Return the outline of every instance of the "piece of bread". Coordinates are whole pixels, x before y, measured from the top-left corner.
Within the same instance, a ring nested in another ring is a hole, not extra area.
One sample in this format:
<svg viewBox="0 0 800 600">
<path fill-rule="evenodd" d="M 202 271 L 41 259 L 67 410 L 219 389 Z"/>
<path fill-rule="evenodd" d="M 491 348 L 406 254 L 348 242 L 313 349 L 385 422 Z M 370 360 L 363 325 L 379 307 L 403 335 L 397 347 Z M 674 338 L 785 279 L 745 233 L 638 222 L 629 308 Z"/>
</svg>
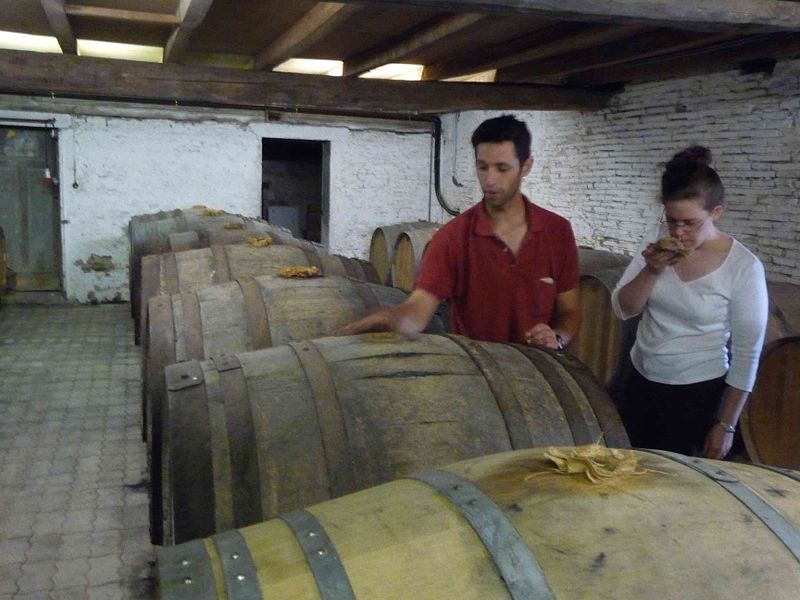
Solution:
<svg viewBox="0 0 800 600">
<path fill-rule="evenodd" d="M 685 257 L 691 254 L 691 249 L 684 248 L 679 240 L 671 236 L 666 236 L 656 243 L 659 249 L 673 252 L 683 257 Z"/>
</svg>

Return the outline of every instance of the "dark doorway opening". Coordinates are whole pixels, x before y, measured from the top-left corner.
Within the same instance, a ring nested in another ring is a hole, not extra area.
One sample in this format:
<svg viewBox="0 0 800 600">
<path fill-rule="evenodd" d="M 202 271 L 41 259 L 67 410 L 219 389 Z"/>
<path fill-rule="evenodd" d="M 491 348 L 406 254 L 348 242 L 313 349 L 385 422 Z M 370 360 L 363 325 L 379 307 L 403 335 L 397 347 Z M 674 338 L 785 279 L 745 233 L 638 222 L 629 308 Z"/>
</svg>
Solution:
<svg viewBox="0 0 800 600">
<path fill-rule="evenodd" d="M 287 228 L 297 237 L 327 245 L 328 205 L 328 190 L 329 142 L 323 141 L 264 138 L 262 145 L 262 218 L 273 224 Z"/>
</svg>

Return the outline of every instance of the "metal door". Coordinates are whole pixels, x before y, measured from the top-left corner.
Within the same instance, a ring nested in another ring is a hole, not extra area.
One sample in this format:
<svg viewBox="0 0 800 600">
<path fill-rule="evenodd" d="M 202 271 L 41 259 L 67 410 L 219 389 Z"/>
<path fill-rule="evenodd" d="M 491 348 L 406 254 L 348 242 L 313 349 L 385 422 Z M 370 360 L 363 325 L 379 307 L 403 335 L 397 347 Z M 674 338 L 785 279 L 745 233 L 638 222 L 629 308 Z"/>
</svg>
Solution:
<svg viewBox="0 0 800 600">
<path fill-rule="evenodd" d="M 60 229 L 60 211 L 58 197 L 55 129 L 0 127 L 0 225 L 5 233 L 8 265 L 16 274 L 16 291 L 59 291 L 63 289 Z"/>
</svg>

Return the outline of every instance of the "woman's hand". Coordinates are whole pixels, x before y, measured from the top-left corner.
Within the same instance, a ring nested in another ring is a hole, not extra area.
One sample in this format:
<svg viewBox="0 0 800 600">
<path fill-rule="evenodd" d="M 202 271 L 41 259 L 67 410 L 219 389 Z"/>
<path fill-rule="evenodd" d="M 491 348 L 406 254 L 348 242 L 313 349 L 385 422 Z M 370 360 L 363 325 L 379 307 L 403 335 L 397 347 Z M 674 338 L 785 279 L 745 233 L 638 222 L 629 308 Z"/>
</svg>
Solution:
<svg viewBox="0 0 800 600">
<path fill-rule="evenodd" d="M 732 445 L 734 434 L 725 430 L 720 423 L 715 423 L 708 432 L 706 438 L 703 453 L 703 457 L 711 459 L 724 459 L 730 451 Z"/>
<path fill-rule="evenodd" d="M 673 265 L 682 259 L 684 256 L 678 252 L 661 248 L 657 243 L 650 243 L 642 253 L 646 263 L 646 270 L 655 275 L 659 275 L 669 266 Z"/>
</svg>

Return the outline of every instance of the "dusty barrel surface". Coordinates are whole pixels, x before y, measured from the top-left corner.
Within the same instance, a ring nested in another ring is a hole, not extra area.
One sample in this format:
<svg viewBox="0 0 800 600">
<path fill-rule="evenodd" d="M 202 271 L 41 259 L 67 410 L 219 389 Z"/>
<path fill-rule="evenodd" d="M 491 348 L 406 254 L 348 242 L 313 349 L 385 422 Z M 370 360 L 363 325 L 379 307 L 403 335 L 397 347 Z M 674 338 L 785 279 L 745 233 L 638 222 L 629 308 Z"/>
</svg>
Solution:
<svg viewBox="0 0 800 600">
<path fill-rule="evenodd" d="M 162 436 L 164 536 L 167 542 L 180 542 L 270 518 L 282 512 L 369 487 L 407 473 L 460 459 L 506 450 L 552 444 L 590 443 L 602 438 L 610 446 L 627 446 L 629 441 L 609 397 L 577 359 L 543 349 L 473 341 L 457 336 L 422 335 L 413 341 L 390 333 L 324 338 L 248 353 L 240 353 L 202 362 L 190 361 L 166 368 L 167 395 Z"/>
<path fill-rule="evenodd" d="M 369 260 L 374 266 L 382 283 L 393 286 L 393 279 L 392 268 L 396 244 L 399 236 L 404 233 L 409 234 L 413 232 L 418 232 L 423 235 L 430 230 L 435 232 L 442 224 L 425 221 L 418 221 L 384 225 L 376 228 L 373 232 L 370 243 Z"/>
<path fill-rule="evenodd" d="M 282 268 L 290 266 L 316 267 L 325 275 L 336 275 L 350 277 L 359 280 L 378 283 L 377 273 L 367 261 L 335 255 L 322 256 L 305 248 L 289 245 L 272 245 L 265 247 L 254 247 L 248 244 L 209 247 L 150 255 L 142 257 L 141 266 L 140 312 L 137 317 L 138 328 L 146 328 L 145 320 L 148 300 L 159 295 L 190 292 L 208 286 L 228 282 L 238 278 L 264 275 L 279 276 Z"/>
<path fill-rule="evenodd" d="M 276 244 L 286 244 L 298 246 L 319 254 L 325 253 L 320 245 L 293 237 L 289 231 L 259 219 L 213 210 L 203 206 L 134 216 L 130 219 L 128 227 L 129 241 L 129 288 L 133 318 L 137 320 L 140 313 L 141 259 L 146 255 L 170 252 L 174 246 L 183 249 L 211 246 L 213 242 L 220 244 L 235 242 L 243 243 L 247 235 L 262 236 L 269 235 Z"/>
<path fill-rule="evenodd" d="M 340 277 L 289 279 L 267 276 L 240 278 L 234 281 L 182 293 L 155 297 L 148 301 L 147 331 L 144 338 L 143 377 L 143 427 L 149 451 L 153 497 L 158 499 L 161 494 L 162 411 L 165 394 L 164 368 L 171 364 L 189 360 L 198 360 L 265 348 L 300 340 L 330 335 L 346 324 L 377 310 L 400 304 L 407 295 L 396 289 Z M 151 504 L 152 539 L 161 541 L 160 501 Z M 436 315 L 427 330 L 431 333 L 444 333 L 445 327 Z"/>
<path fill-rule="evenodd" d="M 631 261 L 631 257 L 626 255 L 604 250 L 585 247 L 580 246 L 578 249 L 580 272 L 583 274 L 590 274 L 602 270 L 615 267 L 626 267 Z"/>
<path fill-rule="evenodd" d="M 755 386 L 749 398 L 741 417 L 741 430 L 747 451 L 752 461 L 800 470 L 800 384 L 800 335 L 772 340 L 763 350 Z"/>
<path fill-rule="evenodd" d="M 581 324 L 578 332 L 568 347 L 569 352 L 587 365 L 600 382 L 608 384 L 623 368 L 628 361 L 627 355 L 635 339 L 638 317 L 625 320 L 618 319 L 614 313 L 611 303 L 611 294 L 625 270 L 626 266 L 618 266 L 582 272 L 580 282 L 580 303 Z"/>
<path fill-rule="evenodd" d="M 769 307 L 767 329 L 765 337 L 765 344 L 785 337 L 800 335 L 800 285 L 784 282 L 772 282 L 768 281 L 767 286 L 769 301 Z"/>
<path fill-rule="evenodd" d="M 7 259 L 7 252 L 4 232 L 2 227 L 0 227 L 0 295 L 5 293 L 7 285 L 6 277 Z"/>
<path fill-rule="evenodd" d="M 188 587 L 196 600 L 235 598 L 338 598 L 396 600 L 499 600 L 580 600 L 594 598 L 678 600 L 748 598 L 795 600 L 800 586 L 800 473 L 788 471 L 779 472 L 753 465 L 694 459 L 675 454 L 631 450 L 644 474 L 607 478 L 593 484 L 580 473 L 569 475 L 554 472 L 543 448 L 486 456 L 427 471 L 308 508 L 283 514 L 280 518 L 158 551 L 157 592 L 163 600 L 184 598 Z"/>
<path fill-rule="evenodd" d="M 440 226 L 436 223 L 429 227 L 418 227 L 401 232 L 397 238 L 395 245 L 392 262 L 391 273 L 392 285 L 405 291 L 412 291 L 423 255 L 428 244 Z"/>
</svg>

